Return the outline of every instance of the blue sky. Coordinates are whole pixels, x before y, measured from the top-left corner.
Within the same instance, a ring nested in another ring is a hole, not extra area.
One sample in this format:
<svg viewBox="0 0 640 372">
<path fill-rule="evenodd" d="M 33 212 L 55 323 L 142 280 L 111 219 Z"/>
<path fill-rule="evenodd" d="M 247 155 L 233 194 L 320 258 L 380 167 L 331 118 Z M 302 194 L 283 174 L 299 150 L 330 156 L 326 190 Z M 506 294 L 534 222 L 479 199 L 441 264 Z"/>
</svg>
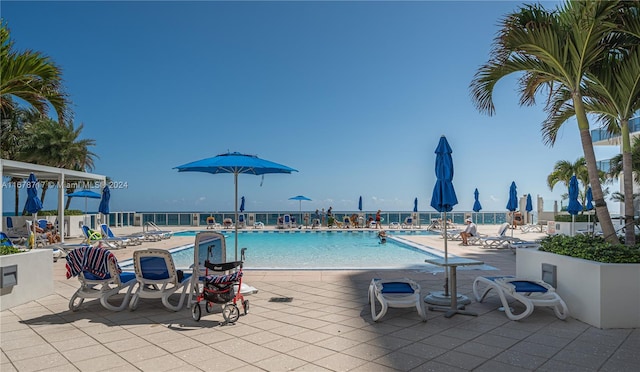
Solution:
<svg viewBox="0 0 640 372">
<path fill-rule="evenodd" d="M 298 210 L 298 202 L 287 199 L 301 193 L 313 201 L 301 203 L 307 210 L 332 206 L 335 211 L 355 210 L 360 195 L 366 210 L 410 210 L 417 196 L 420 211 L 433 211 L 429 204 L 435 180 L 435 150 L 440 136 L 445 134 L 452 148 L 455 172 L 453 181 L 459 202 L 454 212 L 472 209 L 474 188 L 479 189 L 483 211 L 505 211 L 510 183 L 515 180 L 519 194 L 541 195 L 548 211 L 566 190 L 561 184 L 550 190 L 545 181 L 557 160 L 574 161 L 583 154 L 575 121 L 565 124 L 553 149 L 543 144 L 541 134 L 542 106 L 519 107 L 515 75 L 498 83 L 495 93 L 496 116 L 481 115 L 472 105 L 468 87 L 477 68 L 487 60 L 499 19 L 523 3 L 509 1 L 291 2 L 22 2 L 2 1 L 0 8 L 18 50 L 33 49 L 50 56 L 61 68 L 75 114 L 75 124 L 84 124 L 83 137 L 96 139 L 94 173 L 108 175 L 120 188 L 112 190 L 111 211 L 233 211 L 233 176 L 177 172 L 173 167 L 229 151 L 248 153 L 300 170 L 290 175 L 239 176 L 239 194 L 247 198 L 247 211 Z M 597 158 L 606 160 L 618 152 L 618 148 L 596 147 Z M 13 190 L 3 189 L 5 211 L 13 207 Z M 48 195 L 44 208 L 55 209 L 55 197 Z M 77 200 L 70 207 L 84 210 L 84 200 Z M 89 201 L 89 210 L 96 210 L 98 202 Z M 549 8 L 557 2 L 544 2 Z"/>
</svg>

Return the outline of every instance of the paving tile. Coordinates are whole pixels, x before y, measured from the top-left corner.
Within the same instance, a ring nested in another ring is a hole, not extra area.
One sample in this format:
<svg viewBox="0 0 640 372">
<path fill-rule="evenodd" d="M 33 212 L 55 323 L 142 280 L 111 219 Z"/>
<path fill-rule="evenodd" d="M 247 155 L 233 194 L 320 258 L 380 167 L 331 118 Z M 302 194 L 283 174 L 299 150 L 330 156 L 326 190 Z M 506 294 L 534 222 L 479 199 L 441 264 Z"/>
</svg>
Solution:
<svg viewBox="0 0 640 372">
<path fill-rule="evenodd" d="M 493 360 L 507 364 L 522 368 L 529 368 L 534 369 L 543 364 L 548 360 L 545 358 L 517 351 L 514 351 L 510 349 L 503 352 L 497 355 Z"/>
<path fill-rule="evenodd" d="M 303 360 L 284 354 L 279 354 L 272 357 L 265 359 L 259 361 L 253 364 L 257 367 L 261 368 L 268 371 L 276 371 L 295 370 L 302 366 L 307 364 L 307 362 Z"/>
<path fill-rule="evenodd" d="M 264 344 L 262 346 L 272 349 L 279 352 L 286 353 L 290 351 L 301 347 L 307 345 L 307 343 L 297 340 L 290 338 L 282 337 L 278 339 Z"/>
<path fill-rule="evenodd" d="M 18 349 L 7 350 L 3 350 L 11 362 L 15 362 L 24 360 L 28 360 L 34 358 L 38 358 L 45 355 L 54 354 L 58 354 L 57 350 L 50 345 L 45 343 L 41 343 L 39 344 L 34 344 L 30 346 L 26 346 Z"/>
<path fill-rule="evenodd" d="M 597 355 L 591 354 L 587 352 L 582 352 L 574 350 L 563 349 L 553 356 L 553 360 L 561 361 L 580 366 L 591 368 L 596 368 L 600 366 L 608 359 L 608 355 Z"/>
<path fill-rule="evenodd" d="M 451 337 L 447 335 L 439 334 L 440 335 L 435 335 L 424 339 L 420 342 L 430 345 L 436 346 L 442 348 L 449 349 L 453 349 L 459 346 L 464 343 L 464 340 L 458 339 L 460 338 Z"/>
<path fill-rule="evenodd" d="M 113 355 L 113 352 L 104 346 L 99 344 L 69 350 L 65 351 L 64 356 L 70 361 L 74 363 L 85 360 L 92 359 L 103 356 Z"/>
<path fill-rule="evenodd" d="M 313 362 L 314 365 L 318 365 L 329 370 L 336 371 L 349 371 L 362 365 L 369 361 L 363 359 L 344 354 L 335 353 L 317 360 Z"/>
<path fill-rule="evenodd" d="M 70 363 L 63 355 L 55 353 L 56 354 L 50 354 L 33 357 L 28 359 L 24 359 L 14 362 L 14 366 L 17 371 L 24 372 L 52 370 L 64 371 L 67 370 L 73 371 L 74 367 Z M 5 372 L 4 368 L 0 369 Z"/>
<path fill-rule="evenodd" d="M 420 357 L 414 355 L 408 354 L 398 351 L 392 351 L 392 352 L 381 357 L 373 360 L 373 362 L 398 370 L 405 371 L 409 371 L 425 362 L 427 359 Z"/>
<path fill-rule="evenodd" d="M 536 371 L 547 372 L 556 372 L 560 371 L 565 372 L 583 372 L 598 371 L 598 369 L 594 367 L 586 367 L 568 363 L 556 360 L 548 360 L 543 364 L 536 369 Z M 625 370 L 623 370 L 613 370 L 617 372 Z"/>
<path fill-rule="evenodd" d="M 482 357 L 477 356 L 456 351 L 449 351 L 433 359 L 434 361 L 455 367 L 460 368 L 467 370 L 471 370 L 479 366 L 489 359 L 488 358 Z"/>
<path fill-rule="evenodd" d="M 171 354 L 159 356 L 151 359 L 146 359 L 132 364 L 144 371 L 154 371 L 158 372 L 162 371 L 181 370 L 189 370 L 193 369 L 190 364 Z"/>
<path fill-rule="evenodd" d="M 125 360 L 134 364 L 138 362 L 163 356 L 167 354 L 166 350 L 163 349 L 155 345 L 150 345 L 143 347 L 119 352 L 119 355 Z"/>
<path fill-rule="evenodd" d="M 346 339 L 338 336 L 339 337 L 331 337 L 316 343 L 316 345 L 322 347 L 339 352 L 346 349 L 353 347 L 361 343 L 357 341 L 353 340 Z"/>
<path fill-rule="evenodd" d="M 464 372 L 469 370 L 460 368 L 446 364 L 434 361 L 429 361 L 422 364 L 411 370 L 413 372 Z"/>
<path fill-rule="evenodd" d="M 315 345 L 306 345 L 299 348 L 289 351 L 287 354 L 296 358 L 309 362 L 311 362 L 337 353 L 338 352 Z"/>
<path fill-rule="evenodd" d="M 114 354 L 109 354 L 111 355 L 106 355 L 76 362 L 74 362 L 74 366 L 81 371 L 86 372 L 101 371 L 107 369 L 128 370 L 133 370 L 133 368 L 126 368 L 131 366 L 131 364 L 123 359 L 119 356 Z"/>
<path fill-rule="evenodd" d="M 472 371 L 477 372 L 521 372 L 532 371 L 532 369 L 516 367 L 512 365 L 503 363 L 496 361 L 491 360 L 484 363 Z"/>
<path fill-rule="evenodd" d="M 474 341 L 469 341 L 454 349 L 455 351 L 477 356 L 487 358 L 491 358 L 497 355 L 503 351 L 503 349 L 499 347 L 489 345 Z"/>
</svg>

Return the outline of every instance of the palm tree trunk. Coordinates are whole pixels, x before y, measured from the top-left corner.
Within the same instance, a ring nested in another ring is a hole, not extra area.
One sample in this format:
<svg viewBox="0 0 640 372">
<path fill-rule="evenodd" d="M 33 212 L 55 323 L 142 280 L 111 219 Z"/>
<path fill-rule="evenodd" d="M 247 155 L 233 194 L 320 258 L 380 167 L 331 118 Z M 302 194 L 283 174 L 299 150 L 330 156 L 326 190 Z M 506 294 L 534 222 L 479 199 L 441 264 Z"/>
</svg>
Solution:
<svg viewBox="0 0 640 372">
<path fill-rule="evenodd" d="M 592 139 L 589 129 L 589 125 L 581 95 L 578 91 L 573 93 L 573 101 L 580 134 L 581 141 L 589 175 L 589 179 L 592 189 L 596 214 L 601 225 L 605 240 L 613 244 L 620 244 L 609 213 L 600 182 Z"/>
<path fill-rule="evenodd" d="M 621 127 L 623 163 L 623 183 L 624 205 L 625 237 L 625 243 L 627 246 L 631 246 L 635 245 L 634 207 L 632 169 L 632 161 L 631 144 L 630 140 L 628 120 L 625 119 L 620 121 Z"/>
</svg>

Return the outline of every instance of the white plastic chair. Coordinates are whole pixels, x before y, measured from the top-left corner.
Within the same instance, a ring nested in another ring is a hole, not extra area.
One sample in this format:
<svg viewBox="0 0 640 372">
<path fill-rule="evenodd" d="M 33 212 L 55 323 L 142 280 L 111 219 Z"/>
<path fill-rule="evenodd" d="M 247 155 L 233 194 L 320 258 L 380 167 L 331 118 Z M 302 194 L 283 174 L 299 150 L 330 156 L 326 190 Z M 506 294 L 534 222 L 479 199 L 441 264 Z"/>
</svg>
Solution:
<svg viewBox="0 0 640 372">
<path fill-rule="evenodd" d="M 426 312 L 420 293 L 421 289 L 419 285 L 415 281 L 406 278 L 387 280 L 373 278 L 370 284 L 368 296 L 373 320 L 377 322 L 380 319 L 385 315 L 389 307 L 398 308 L 416 307 L 417 310 L 423 322 L 427 321 Z M 376 301 L 380 303 L 381 307 L 380 312 L 376 311 Z"/>
</svg>

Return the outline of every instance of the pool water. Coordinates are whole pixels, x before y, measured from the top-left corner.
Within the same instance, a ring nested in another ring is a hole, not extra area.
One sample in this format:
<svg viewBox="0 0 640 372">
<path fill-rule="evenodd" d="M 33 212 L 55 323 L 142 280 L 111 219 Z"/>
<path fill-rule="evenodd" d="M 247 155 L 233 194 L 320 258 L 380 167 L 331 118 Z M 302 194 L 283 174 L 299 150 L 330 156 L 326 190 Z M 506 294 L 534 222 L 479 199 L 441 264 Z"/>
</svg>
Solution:
<svg viewBox="0 0 640 372">
<path fill-rule="evenodd" d="M 249 269 L 419 269 L 431 271 L 432 266 L 424 263 L 425 258 L 433 258 L 438 256 L 428 252 L 430 248 L 407 244 L 395 240 L 392 233 L 385 244 L 380 244 L 376 231 L 359 231 L 355 232 L 321 232 L 303 233 L 299 232 L 283 233 L 238 233 L 238 250 L 247 247 L 244 267 Z M 176 250 L 172 254 L 177 267 L 188 267 L 193 264 L 193 245 L 192 247 Z M 227 260 L 234 260 L 234 234 L 224 232 L 226 236 Z M 178 234 L 187 237 L 189 233 L 195 236 L 195 232 L 184 232 Z"/>
</svg>

